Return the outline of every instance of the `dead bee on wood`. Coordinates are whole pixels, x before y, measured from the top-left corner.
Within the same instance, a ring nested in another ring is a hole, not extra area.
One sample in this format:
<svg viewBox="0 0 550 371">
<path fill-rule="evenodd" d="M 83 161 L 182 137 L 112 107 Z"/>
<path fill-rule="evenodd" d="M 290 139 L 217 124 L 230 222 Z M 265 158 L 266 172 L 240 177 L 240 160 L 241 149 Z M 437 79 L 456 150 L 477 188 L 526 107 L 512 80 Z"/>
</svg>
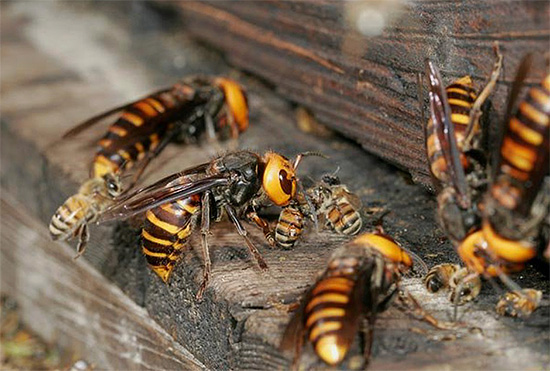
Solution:
<svg viewBox="0 0 550 371">
<path fill-rule="evenodd" d="M 275 240 L 279 246 L 289 249 L 293 247 L 302 234 L 306 219 L 310 219 L 316 223 L 320 223 L 339 234 L 354 235 L 358 233 L 362 226 L 362 219 L 360 214 L 361 202 L 358 196 L 348 190 L 346 185 L 341 184 L 339 178 L 333 175 L 328 174 L 323 176 L 321 181 L 305 191 L 305 197 L 298 195 L 297 199 L 281 211 L 275 230 Z"/>
<path fill-rule="evenodd" d="M 248 127 L 248 107 L 246 95 L 242 87 L 234 81 L 221 77 L 193 76 L 182 81 L 169 88 L 160 90 L 144 98 L 115 108 L 91 118 L 67 132 L 62 138 L 70 138 L 108 117 L 116 113 L 121 112 L 117 120 L 109 126 L 107 132 L 98 142 L 98 146 L 90 171 L 90 179 L 83 184 L 76 195 L 70 197 L 56 212 L 51 219 L 50 232 L 53 239 L 69 240 L 74 237 L 79 237 L 77 258 L 83 253 L 89 238 L 88 224 L 96 221 L 98 217 L 122 191 L 120 177 L 135 166 L 132 182 L 124 189 L 129 190 L 136 182 L 150 161 L 155 157 L 172 141 L 189 141 L 205 133 L 211 140 L 223 136 L 226 131 L 234 138 Z"/>
<path fill-rule="evenodd" d="M 279 349 L 294 353 L 294 366 L 296 366 L 306 339 L 311 343 L 316 354 L 325 363 L 332 366 L 339 365 L 345 358 L 357 333 L 361 333 L 362 339 L 364 361 L 368 362 L 372 342 L 373 330 L 377 314 L 386 309 L 397 294 L 400 301 L 405 307 L 436 327 L 446 327 L 424 311 L 412 296 L 400 288 L 401 276 L 413 268 L 413 258 L 420 267 L 425 267 L 421 259 L 406 251 L 393 239 L 380 230 L 373 233 L 364 233 L 334 251 L 328 262 L 327 267 L 317 280 L 306 292 L 299 308 L 293 315 L 286 328 Z M 366 330 L 362 328 L 363 319 L 367 320 Z"/>
<path fill-rule="evenodd" d="M 187 240 L 199 220 L 202 239 L 202 250 L 204 262 L 204 270 L 203 279 L 197 294 L 197 299 L 201 298 L 208 284 L 211 268 L 211 263 L 207 239 L 212 221 L 219 221 L 225 213 L 244 240 L 250 252 L 255 258 L 260 268 L 266 269 L 267 265 L 256 248 L 248 238 L 246 229 L 242 225 L 239 219 L 244 218 L 254 223 L 262 229 L 269 243 L 273 244 L 272 233 L 266 221 L 257 215 L 256 210 L 271 204 L 282 206 L 288 205 L 296 196 L 298 184 L 296 169 L 305 153 L 299 154 L 293 162 L 276 152 L 266 152 L 263 156 L 249 151 L 236 151 L 221 156 L 211 161 L 169 176 L 146 188 L 135 192 L 119 201 L 103 216 L 103 220 L 122 219 L 146 211 L 146 220 L 142 232 L 142 249 L 151 268 L 166 283 L 180 257 Z"/>
</svg>

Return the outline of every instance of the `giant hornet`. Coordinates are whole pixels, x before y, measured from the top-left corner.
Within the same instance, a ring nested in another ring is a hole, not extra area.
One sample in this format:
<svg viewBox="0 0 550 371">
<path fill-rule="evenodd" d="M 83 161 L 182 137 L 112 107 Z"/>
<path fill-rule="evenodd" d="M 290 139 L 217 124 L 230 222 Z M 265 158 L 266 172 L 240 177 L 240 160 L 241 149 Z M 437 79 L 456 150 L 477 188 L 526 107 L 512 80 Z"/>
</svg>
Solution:
<svg viewBox="0 0 550 371">
<path fill-rule="evenodd" d="M 431 61 L 426 60 L 426 68 L 429 84 L 430 117 L 425 126 L 426 149 L 433 181 L 438 191 L 438 221 L 454 245 L 458 245 L 470 233 L 480 225 L 481 214 L 479 204 L 487 186 L 487 160 L 482 147 L 483 131 L 480 124 L 483 104 L 494 89 L 502 66 L 502 56 L 495 45 L 496 62 L 488 82 L 479 95 L 476 95 L 471 77 L 464 76 L 444 88 L 438 69 Z M 436 292 L 445 287 L 455 288 L 459 279 L 469 274 L 466 270 L 452 264 L 442 264 L 433 268 L 426 277 L 426 287 L 431 292 Z M 466 301 L 476 296 L 480 289 L 480 281 L 471 281 L 471 285 L 464 288 L 461 300 Z"/>
<path fill-rule="evenodd" d="M 499 277 L 504 284 L 513 291 L 497 304 L 497 311 L 502 314 L 521 316 L 529 315 L 537 306 L 541 294 L 533 290 L 522 290 L 505 274 L 523 269 L 525 262 L 535 257 L 543 225 L 548 218 L 548 209 L 550 204 L 549 149 L 550 105 L 550 75 L 546 76 L 540 85 L 531 89 L 526 99 L 521 102 L 516 114 L 510 119 L 515 101 L 530 63 L 530 58 L 526 58 L 520 65 L 509 100 L 506 118 L 507 123 L 496 159 L 488 190 L 477 201 L 480 207 L 481 221 L 470 229 L 464 238 L 457 243 L 458 253 L 468 270 L 468 274 L 463 273 L 454 295 L 463 295 L 463 288 L 469 286 L 478 286 L 479 276 L 488 277 Z M 432 115 L 439 117 L 444 127 L 451 127 L 449 111 L 441 104 Z M 442 100 L 443 95 L 436 75 L 432 73 L 431 80 L 436 81 L 431 87 L 435 100 Z M 459 163 L 459 155 L 457 151 L 448 151 L 453 163 Z M 459 166 L 454 166 L 454 172 L 460 174 L 464 170 Z M 460 182 L 456 176 L 455 181 L 460 188 Z M 446 138 L 451 141 L 452 131 Z"/>
<path fill-rule="evenodd" d="M 414 312 L 432 325 L 441 328 L 448 328 L 448 324 L 441 323 L 425 312 L 415 299 L 400 287 L 401 276 L 413 268 L 413 260 L 423 266 L 423 262 L 415 255 L 405 250 L 391 237 L 379 230 L 372 233 L 364 233 L 334 251 L 328 262 L 327 267 L 305 294 L 303 300 L 286 327 L 280 346 L 281 350 L 294 353 L 294 366 L 298 361 L 306 338 L 311 343 L 316 354 L 325 363 L 332 366 L 339 365 L 345 358 L 358 332 L 362 337 L 364 361 L 368 362 L 372 340 L 372 334 L 377 314 L 388 308 L 394 297 L 398 294 L 398 298 L 405 307 L 414 308 Z M 362 326 L 363 319 L 368 320 L 366 329 Z"/>
<path fill-rule="evenodd" d="M 98 216 L 122 193 L 120 178 L 126 171 L 136 165 L 132 183 L 126 187 L 126 191 L 133 186 L 151 160 L 155 157 L 172 141 L 189 141 L 197 138 L 204 133 L 211 139 L 225 136 L 227 131 L 234 138 L 248 127 L 248 108 L 246 94 L 239 84 L 227 78 L 217 77 L 194 76 L 177 83 L 169 88 L 160 90 L 144 98 L 112 109 L 89 119 L 68 131 L 62 138 L 69 138 L 74 136 L 105 118 L 121 111 L 120 117 L 108 128 L 107 132 L 98 142 L 98 147 L 90 171 L 90 179 L 83 184 L 76 195 L 70 197 L 54 214 L 49 227 L 52 238 L 65 240 L 78 237 L 77 257 L 82 254 L 89 239 L 88 224 L 97 220 Z"/>
<path fill-rule="evenodd" d="M 304 225 L 306 219 L 312 219 L 315 223 L 319 221 L 327 227 L 339 234 L 354 235 L 358 233 L 362 226 L 362 219 L 359 211 L 361 204 L 359 197 L 349 191 L 348 187 L 340 183 L 339 178 L 333 175 L 327 174 L 322 177 L 322 180 L 305 191 L 305 197 L 300 195 L 289 205 L 281 211 L 275 230 L 275 241 L 283 248 L 292 248 L 302 234 Z"/>
<path fill-rule="evenodd" d="M 169 176 L 146 188 L 136 191 L 117 202 L 102 218 L 103 221 L 124 218 L 146 211 L 146 220 L 142 230 L 142 249 L 151 268 L 166 283 L 185 248 L 186 242 L 199 220 L 204 264 L 203 280 L 197 293 L 197 299 L 201 299 L 209 280 L 211 268 L 211 263 L 207 239 L 211 221 L 219 221 L 225 214 L 243 238 L 250 252 L 262 269 L 266 269 L 267 265 L 257 249 L 248 238 L 246 230 L 238 219 L 243 217 L 259 226 L 268 240 L 272 245 L 272 234 L 266 221 L 257 215 L 256 210 L 272 204 L 279 206 L 286 206 L 295 198 L 298 185 L 296 170 L 302 157 L 310 153 L 299 154 L 293 163 L 276 152 L 267 152 L 261 156 L 251 151 L 236 151 L 217 157 L 211 161 Z"/>
</svg>

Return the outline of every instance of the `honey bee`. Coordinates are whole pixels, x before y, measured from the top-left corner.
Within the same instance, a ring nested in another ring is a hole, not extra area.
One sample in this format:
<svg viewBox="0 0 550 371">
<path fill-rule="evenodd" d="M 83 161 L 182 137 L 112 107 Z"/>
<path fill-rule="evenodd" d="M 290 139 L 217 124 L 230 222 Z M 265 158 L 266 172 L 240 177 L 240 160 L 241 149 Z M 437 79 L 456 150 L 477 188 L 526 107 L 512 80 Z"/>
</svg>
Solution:
<svg viewBox="0 0 550 371">
<path fill-rule="evenodd" d="M 361 333 L 364 346 L 363 353 L 367 363 L 372 341 L 372 333 L 377 314 L 386 309 L 397 294 L 399 299 L 412 300 L 417 309 L 421 308 L 412 296 L 404 294 L 400 286 L 401 276 L 412 269 L 414 261 L 421 261 L 414 254 L 407 252 L 392 238 L 381 231 L 371 233 L 364 233 L 334 251 L 328 262 L 327 267 L 305 294 L 300 306 L 293 315 L 284 332 L 280 346 L 281 351 L 294 352 L 294 366 L 298 362 L 305 339 L 309 341 L 318 357 L 327 364 L 333 366 L 339 365 L 345 358 L 357 333 Z M 436 326 L 441 325 L 434 318 L 422 312 L 428 322 Z M 367 330 L 362 329 L 363 318 L 368 320 Z"/>
<path fill-rule="evenodd" d="M 92 178 L 84 182 L 79 189 L 78 193 L 68 198 L 57 210 L 52 217 L 49 227 L 50 234 L 53 240 L 64 240 L 76 237 L 79 239 L 76 258 L 80 256 L 84 251 L 89 238 L 88 224 L 97 221 L 99 215 L 112 205 L 113 199 L 121 194 L 121 188 L 119 176 L 107 173 L 101 177 Z"/>
<path fill-rule="evenodd" d="M 506 119 L 507 123 L 489 186 L 477 202 L 482 206 L 480 213 L 481 221 L 470 230 L 463 239 L 457 242 L 457 250 L 469 273 L 462 278 L 457 286 L 457 298 L 461 293 L 461 288 L 482 276 L 488 278 L 497 277 L 514 292 L 505 296 L 504 300 L 515 308 L 498 312 L 527 317 L 536 307 L 535 296 L 528 294 L 513 282 L 506 274 L 523 269 L 525 263 L 536 255 L 540 237 L 547 216 L 550 203 L 549 153 L 550 99 L 550 75 L 546 76 L 540 85 L 530 90 L 526 99 L 520 103 L 516 114 L 510 119 L 514 102 L 529 65 L 529 59 L 525 59 L 519 68 L 509 101 Z M 437 114 L 450 127 L 450 118 L 447 111 L 441 108 Z M 457 150 L 450 153 L 455 163 L 459 163 Z M 432 89 L 441 100 L 441 93 L 437 93 L 435 83 Z M 507 305 L 501 301 L 498 308 L 503 308 Z M 461 171 L 462 167 L 456 166 L 455 171 Z M 438 81 L 433 73 L 432 79 Z"/>
<path fill-rule="evenodd" d="M 358 210 L 361 208 L 361 200 L 348 189 L 346 185 L 341 184 L 338 177 L 328 174 L 323 176 L 321 182 L 305 190 L 307 200 L 299 195 L 295 201 L 281 211 L 275 231 L 275 239 L 278 245 L 284 248 L 292 248 L 302 234 L 306 218 L 316 222 L 320 221 L 328 228 L 339 234 L 354 235 L 358 233 L 362 226 L 362 219 Z"/>
<path fill-rule="evenodd" d="M 98 148 L 93 159 L 90 171 L 90 179 L 83 184 L 77 194 L 69 198 L 55 213 L 50 224 L 51 237 L 55 240 L 67 240 L 78 236 L 77 258 L 83 253 L 89 238 L 88 223 L 96 221 L 100 213 L 113 203 L 113 199 L 122 193 L 120 178 L 130 169 L 136 165 L 132 183 L 123 188 L 125 192 L 134 185 L 150 161 L 155 157 L 172 141 L 188 141 L 204 133 L 212 139 L 218 134 L 222 137 L 227 130 L 233 138 L 248 127 L 248 108 L 246 95 L 242 87 L 234 81 L 221 77 L 192 76 L 167 89 L 163 89 L 136 101 L 110 110 L 87 120 L 67 132 L 62 138 L 70 138 L 113 114 L 122 111 L 117 120 L 108 128 L 107 132 L 98 142 Z"/>
<path fill-rule="evenodd" d="M 146 220 L 142 230 L 142 249 L 151 268 L 166 283 L 180 257 L 188 237 L 193 231 L 199 220 L 204 264 L 203 280 L 197 293 L 197 299 L 201 299 L 209 281 L 211 264 L 207 239 L 212 221 L 219 221 L 225 214 L 243 238 L 250 252 L 256 260 L 260 268 L 267 269 L 267 265 L 257 249 L 249 239 L 240 219 L 244 218 L 262 228 L 266 237 L 272 235 L 267 222 L 257 215 L 256 210 L 272 204 L 279 206 L 286 206 L 296 197 L 298 182 L 296 171 L 302 157 L 309 153 L 298 154 L 294 162 L 275 152 L 267 152 L 261 156 L 251 151 L 236 151 L 221 156 L 208 163 L 202 164 L 165 178 L 150 186 L 121 199 L 102 217 L 103 221 L 125 218 L 146 211 Z"/>
</svg>

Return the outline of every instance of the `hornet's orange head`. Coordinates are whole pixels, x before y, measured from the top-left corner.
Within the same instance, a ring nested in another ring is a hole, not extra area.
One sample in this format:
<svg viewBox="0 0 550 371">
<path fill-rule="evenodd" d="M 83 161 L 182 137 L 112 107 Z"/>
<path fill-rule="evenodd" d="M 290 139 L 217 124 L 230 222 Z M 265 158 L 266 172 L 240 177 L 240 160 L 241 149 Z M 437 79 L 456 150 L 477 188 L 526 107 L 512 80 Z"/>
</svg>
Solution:
<svg viewBox="0 0 550 371">
<path fill-rule="evenodd" d="M 295 197 L 297 188 L 297 183 L 295 167 L 288 159 L 281 155 L 274 152 L 267 152 L 263 158 L 264 165 L 265 167 L 263 172 L 262 185 L 263 188 L 270 200 L 277 206 L 285 206 Z"/>
</svg>

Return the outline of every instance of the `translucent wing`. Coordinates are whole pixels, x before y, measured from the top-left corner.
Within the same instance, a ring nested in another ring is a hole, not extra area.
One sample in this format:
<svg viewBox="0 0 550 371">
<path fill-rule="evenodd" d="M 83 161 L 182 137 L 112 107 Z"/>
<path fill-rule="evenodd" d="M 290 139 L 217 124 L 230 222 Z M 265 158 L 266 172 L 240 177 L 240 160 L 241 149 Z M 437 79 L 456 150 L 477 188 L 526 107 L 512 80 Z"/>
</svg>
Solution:
<svg viewBox="0 0 550 371">
<path fill-rule="evenodd" d="M 100 122 L 104 119 L 131 106 L 131 105 L 136 103 L 152 95 L 159 94 L 170 90 L 165 88 L 148 95 L 147 97 L 144 97 L 134 101 L 118 106 L 107 111 L 92 117 L 81 123 L 77 125 L 65 133 L 62 137 L 62 139 L 65 139 L 73 137 L 85 130 L 91 127 Z"/>
<path fill-rule="evenodd" d="M 154 187 L 147 187 L 145 191 L 132 193 L 134 194 L 121 200 L 119 200 L 101 216 L 100 222 L 103 222 L 118 219 L 125 219 L 166 203 L 185 198 L 202 193 L 212 188 L 225 185 L 229 183 L 229 177 L 217 176 L 207 177 L 196 180 L 190 180 L 186 175 L 176 179 L 170 175 L 171 182 L 164 186 Z"/>
<path fill-rule="evenodd" d="M 449 174 L 450 181 L 457 194 L 458 200 L 462 207 L 467 208 L 470 202 L 467 196 L 467 186 L 464 171 L 462 165 L 451 118 L 451 110 L 447 99 L 447 95 L 445 90 L 437 67 L 430 61 L 426 59 L 426 72 L 428 77 L 429 89 L 430 114 L 438 140 L 441 144 L 442 150 Z"/>
</svg>

